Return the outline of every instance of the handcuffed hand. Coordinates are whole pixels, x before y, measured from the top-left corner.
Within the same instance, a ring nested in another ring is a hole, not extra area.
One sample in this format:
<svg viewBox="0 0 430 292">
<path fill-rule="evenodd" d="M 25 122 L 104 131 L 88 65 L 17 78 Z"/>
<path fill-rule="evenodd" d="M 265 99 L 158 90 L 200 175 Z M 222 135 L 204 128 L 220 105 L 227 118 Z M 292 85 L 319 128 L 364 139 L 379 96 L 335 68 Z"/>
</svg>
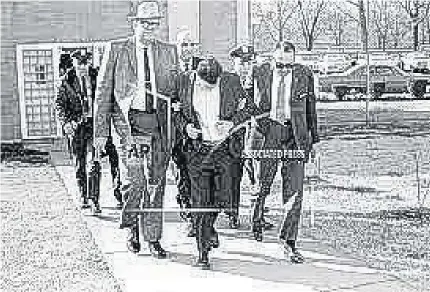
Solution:
<svg viewBox="0 0 430 292">
<path fill-rule="evenodd" d="M 179 102 L 172 102 L 172 108 L 174 112 L 179 112 L 181 110 L 182 104 Z"/>
<path fill-rule="evenodd" d="M 234 126 L 234 123 L 230 121 L 220 121 L 216 123 L 216 126 L 219 133 L 223 135 L 227 135 Z"/>
<path fill-rule="evenodd" d="M 238 108 L 239 110 L 243 110 L 245 107 L 247 100 L 244 98 L 239 101 Z"/>
<path fill-rule="evenodd" d="M 197 139 L 199 134 L 201 134 L 202 131 L 201 130 L 194 127 L 193 124 L 188 124 L 186 127 L 186 131 L 188 135 L 191 139 Z"/>
<path fill-rule="evenodd" d="M 74 133 L 74 129 L 71 122 L 67 122 L 69 123 L 64 124 L 63 130 L 64 128 L 64 133 L 68 136 L 72 135 Z"/>
</svg>

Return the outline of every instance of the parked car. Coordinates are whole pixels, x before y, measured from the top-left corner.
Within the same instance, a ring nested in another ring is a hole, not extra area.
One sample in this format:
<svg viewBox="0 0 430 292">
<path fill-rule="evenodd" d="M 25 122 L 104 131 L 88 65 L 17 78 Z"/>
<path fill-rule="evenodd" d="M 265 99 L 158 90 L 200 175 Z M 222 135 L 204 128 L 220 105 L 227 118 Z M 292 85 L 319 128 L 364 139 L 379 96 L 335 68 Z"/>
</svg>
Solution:
<svg viewBox="0 0 430 292">
<path fill-rule="evenodd" d="M 385 65 L 369 65 L 370 79 L 370 88 L 374 98 L 378 99 L 385 93 L 403 93 L 407 92 L 411 93 L 416 97 L 421 98 L 426 92 L 430 91 L 430 77 L 423 74 L 416 74 L 408 73 L 395 66 Z M 344 100 L 346 95 L 353 93 L 366 93 L 367 71 L 366 65 L 358 65 L 349 69 L 343 73 L 326 75 L 319 76 L 319 90 L 325 92 L 333 92 L 339 100 Z"/>
<path fill-rule="evenodd" d="M 406 71 L 414 71 L 418 72 L 423 69 L 430 69 L 430 53 L 423 52 L 417 51 L 418 52 L 413 52 L 405 54 L 401 59 L 401 68 Z"/>
</svg>

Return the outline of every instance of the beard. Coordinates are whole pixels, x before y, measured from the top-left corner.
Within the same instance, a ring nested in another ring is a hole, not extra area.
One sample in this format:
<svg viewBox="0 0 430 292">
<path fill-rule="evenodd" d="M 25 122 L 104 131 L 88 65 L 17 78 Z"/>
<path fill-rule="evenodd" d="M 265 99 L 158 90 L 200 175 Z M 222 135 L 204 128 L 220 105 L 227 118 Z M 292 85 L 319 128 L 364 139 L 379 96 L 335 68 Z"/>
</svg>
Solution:
<svg viewBox="0 0 430 292">
<path fill-rule="evenodd" d="M 210 69 L 204 68 L 196 70 L 199 77 L 208 83 L 212 85 L 215 85 L 219 76 L 219 73 L 213 68 L 208 68 Z"/>
</svg>

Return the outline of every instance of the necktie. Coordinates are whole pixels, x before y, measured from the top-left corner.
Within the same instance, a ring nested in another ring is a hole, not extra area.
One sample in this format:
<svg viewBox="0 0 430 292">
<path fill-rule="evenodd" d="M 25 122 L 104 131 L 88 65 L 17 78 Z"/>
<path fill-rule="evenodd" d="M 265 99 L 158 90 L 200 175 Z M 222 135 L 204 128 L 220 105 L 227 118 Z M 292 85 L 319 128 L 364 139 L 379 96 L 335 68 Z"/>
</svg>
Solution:
<svg viewBox="0 0 430 292">
<path fill-rule="evenodd" d="M 86 98 L 87 92 L 86 85 L 85 76 L 82 75 L 81 78 L 81 90 L 84 98 L 85 96 Z"/>
<path fill-rule="evenodd" d="M 145 86 L 147 90 L 151 91 L 151 80 L 150 69 L 148 53 L 148 49 L 146 48 L 144 48 L 144 61 L 145 81 Z M 146 107 L 145 107 L 147 111 L 152 111 L 153 107 L 153 95 L 151 94 L 146 93 L 145 95 Z"/>
<path fill-rule="evenodd" d="M 286 118 L 285 109 L 285 101 L 286 103 L 285 96 L 285 75 L 283 74 L 281 74 L 281 79 L 279 83 L 278 90 L 277 102 L 276 107 L 276 119 L 279 121 L 284 122 Z"/>
</svg>

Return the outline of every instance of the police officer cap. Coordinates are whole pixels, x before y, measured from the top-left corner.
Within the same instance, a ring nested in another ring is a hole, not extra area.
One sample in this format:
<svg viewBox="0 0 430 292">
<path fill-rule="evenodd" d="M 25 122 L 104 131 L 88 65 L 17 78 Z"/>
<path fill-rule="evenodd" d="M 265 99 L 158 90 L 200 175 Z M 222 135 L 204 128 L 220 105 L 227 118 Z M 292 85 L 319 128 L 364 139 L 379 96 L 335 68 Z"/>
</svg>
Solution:
<svg viewBox="0 0 430 292">
<path fill-rule="evenodd" d="M 249 45 L 243 45 L 236 48 L 230 52 L 230 56 L 233 58 L 239 58 L 243 60 L 244 61 L 248 61 L 253 60 L 256 56 L 256 55 L 254 51 L 254 47 Z"/>
<path fill-rule="evenodd" d="M 77 59 L 82 62 L 87 62 L 92 57 L 92 53 L 85 50 L 77 50 L 71 53 L 71 57 Z"/>
</svg>

